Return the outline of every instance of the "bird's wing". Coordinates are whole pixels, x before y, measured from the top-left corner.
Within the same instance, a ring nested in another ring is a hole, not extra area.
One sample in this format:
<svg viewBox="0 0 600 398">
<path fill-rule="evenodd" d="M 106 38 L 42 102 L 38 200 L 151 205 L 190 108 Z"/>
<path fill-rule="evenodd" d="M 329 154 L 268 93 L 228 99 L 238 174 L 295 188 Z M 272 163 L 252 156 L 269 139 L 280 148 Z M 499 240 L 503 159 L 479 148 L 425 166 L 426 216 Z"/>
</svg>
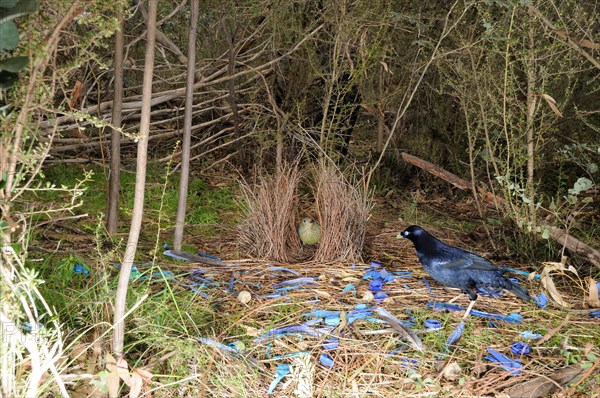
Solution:
<svg viewBox="0 0 600 398">
<path fill-rule="evenodd" d="M 441 268 L 463 270 L 483 270 L 487 271 L 498 270 L 498 267 L 497 267 L 484 258 L 469 252 L 464 252 L 463 254 L 455 258 L 450 261 L 440 265 Z"/>
</svg>

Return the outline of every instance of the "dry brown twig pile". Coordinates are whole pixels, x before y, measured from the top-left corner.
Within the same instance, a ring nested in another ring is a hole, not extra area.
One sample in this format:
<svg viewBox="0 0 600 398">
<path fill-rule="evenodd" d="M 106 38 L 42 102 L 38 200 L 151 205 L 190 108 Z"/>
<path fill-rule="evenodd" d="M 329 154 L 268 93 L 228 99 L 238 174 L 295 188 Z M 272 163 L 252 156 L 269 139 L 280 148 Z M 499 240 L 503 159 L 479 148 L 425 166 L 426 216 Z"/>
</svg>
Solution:
<svg viewBox="0 0 600 398">
<path fill-rule="evenodd" d="M 240 246 L 250 255 L 254 257 L 284 262 L 290 262 L 297 258 L 301 250 L 301 244 L 296 231 L 296 224 L 299 200 L 297 190 L 301 177 L 298 161 L 284 166 L 274 176 L 270 175 L 258 174 L 252 186 L 240 178 L 240 184 L 245 202 L 243 207 L 244 213 L 244 219 L 238 226 Z"/>
<path fill-rule="evenodd" d="M 348 181 L 344 175 L 335 165 L 320 163 L 315 173 L 315 185 L 314 190 L 317 209 L 322 232 L 321 240 L 315 255 L 315 261 L 333 261 L 357 260 L 361 257 L 369 214 L 371 207 L 368 192 L 361 183 L 365 180 L 360 179 L 355 183 Z"/>
<path fill-rule="evenodd" d="M 252 185 L 241 179 L 240 184 L 245 199 L 244 220 L 238 225 L 240 245 L 250 256 L 282 262 L 299 261 L 303 253 L 306 257 L 307 251 L 303 252 L 297 232 L 299 206 L 298 189 L 302 177 L 299 158 L 291 164 L 286 165 L 273 176 L 260 174 L 256 176 Z M 364 179 L 359 179 L 354 183 L 348 180 L 339 168 L 331 163 L 320 162 L 310 171 L 314 178 L 311 189 L 314 193 L 315 211 L 318 215 L 318 221 L 321 227 L 322 235 L 313 257 L 320 262 L 360 260 L 364 243 L 367 223 L 371 207 L 368 192 L 363 185 Z"/>
</svg>

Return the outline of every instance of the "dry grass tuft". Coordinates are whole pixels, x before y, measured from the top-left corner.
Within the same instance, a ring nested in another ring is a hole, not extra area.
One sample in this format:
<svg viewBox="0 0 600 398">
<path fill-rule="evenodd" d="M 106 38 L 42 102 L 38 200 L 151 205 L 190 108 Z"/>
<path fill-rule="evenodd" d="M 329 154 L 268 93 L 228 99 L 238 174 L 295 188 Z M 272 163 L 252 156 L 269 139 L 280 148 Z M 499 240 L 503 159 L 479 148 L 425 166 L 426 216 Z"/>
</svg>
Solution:
<svg viewBox="0 0 600 398">
<path fill-rule="evenodd" d="M 240 245 L 248 254 L 254 257 L 283 262 L 289 262 L 298 258 L 302 248 L 296 229 L 296 224 L 298 208 L 298 199 L 297 190 L 301 176 L 297 161 L 286 165 L 273 176 L 260 173 L 255 177 L 252 185 L 240 179 L 241 190 L 245 200 L 243 221 L 238 225 Z"/>
<path fill-rule="evenodd" d="M 360 260 L 371 206 L 369 193 L 365 186 L 362 178 L 355 182 L 350 182 L 335 165 L 331 164 L 320 163 L 315 173 L 315 182 L 314 193 L 322 234 L 320 243 L 314 257 L 316 261 L 326 262 L 334 261 Z"/>
</svg>

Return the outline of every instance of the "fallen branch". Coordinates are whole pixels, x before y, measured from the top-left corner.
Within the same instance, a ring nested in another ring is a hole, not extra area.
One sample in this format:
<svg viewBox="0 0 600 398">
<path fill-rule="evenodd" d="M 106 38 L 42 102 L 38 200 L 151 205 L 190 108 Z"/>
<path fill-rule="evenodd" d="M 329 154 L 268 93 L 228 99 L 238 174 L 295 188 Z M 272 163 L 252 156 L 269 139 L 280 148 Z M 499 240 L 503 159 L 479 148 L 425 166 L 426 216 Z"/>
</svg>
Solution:
<svg viewBox="0 0 600 398">
<path fill-rule="evenodd" d="M 563 230 L 545 222 L 540 222 L 541 226 L 547 229 L 551 238 L 572 252 L 581 255 L 594 265 L 600 267 L 600 251 L 597 250 L 569 234 Z M 447 171 L 429 162 L 415 156 L 403 152 L 401 155 L 404 161 L 422 169 L 450 183 L 461 190 L 467 191 L 471 191 L 471 184 L 467 181 L 450 172 Z M 500 204 L 504 205 L 508 205 L 507 201 L 480 187 L 476 183 L 479 192 L 487 203 L 496 205 Z"/>
</svg>

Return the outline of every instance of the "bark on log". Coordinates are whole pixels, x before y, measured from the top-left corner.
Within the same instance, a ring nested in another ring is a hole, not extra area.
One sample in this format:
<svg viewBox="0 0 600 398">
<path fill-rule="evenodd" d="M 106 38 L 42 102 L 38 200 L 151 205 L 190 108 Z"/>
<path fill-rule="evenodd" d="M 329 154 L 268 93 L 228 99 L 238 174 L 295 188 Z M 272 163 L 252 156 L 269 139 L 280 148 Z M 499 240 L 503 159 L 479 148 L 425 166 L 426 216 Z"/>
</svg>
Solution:
<svg viewBox="0 0 600 398">
<path fill-rule="evenodd" d="M 540 226 L 547 228 L 552 239 L 572 252 L 581 255 L 594 265 L 600 268 L 600 251 L 597 250 L 569 234 L 563 230 L 545 222 L 540 222 Z M 403 152 L 401 155 L 404 161 L 422 169 L 440 178 L 462 190 L 471 191 L 471 184 L 467 181 L 450 172 L 447 171 L 436 165 L 415 156 Z M 508 204 L 504 198 L 499 197 L 488 191 L 480 189 L 480 192 L 487 203 L 494 204 Z"/>
</svg>

